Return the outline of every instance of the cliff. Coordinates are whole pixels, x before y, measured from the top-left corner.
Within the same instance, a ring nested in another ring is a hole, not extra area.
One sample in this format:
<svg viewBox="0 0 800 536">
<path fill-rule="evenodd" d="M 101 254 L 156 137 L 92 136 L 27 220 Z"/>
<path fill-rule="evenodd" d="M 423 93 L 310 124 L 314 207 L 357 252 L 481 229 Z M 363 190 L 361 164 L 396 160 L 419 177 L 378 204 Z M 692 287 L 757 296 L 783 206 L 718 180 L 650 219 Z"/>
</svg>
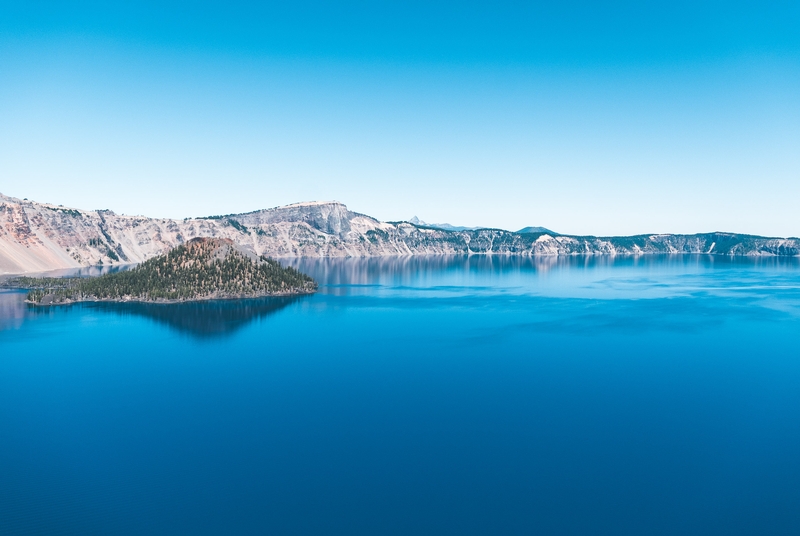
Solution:
<svg viewBox="0 0 800 536">
<path fill-rule="evenodd" d="M 118 215 L 110 211 L 88 211 L 23 200 L 0 195 L 0 273 L 24 273 L 102 264 L 138 263 L 163 253 L 196 237 L 225 238 L 258 256 L 277 257 L 349 257 L 448 254 L 580 255 L 634 255 L 660 253 L 703 253 L 725 255 L 800 255 L 800 240 L 793 238 L 771 238 L 723 233 L 688 235 L 645 235 L 629 237 L 584 237 L 485 229 L 450 231 L 407 222 L 387 223 L 349 210 L 342 203 L 303 203 L 248 213 L 180 220 Z"/>
</svg>

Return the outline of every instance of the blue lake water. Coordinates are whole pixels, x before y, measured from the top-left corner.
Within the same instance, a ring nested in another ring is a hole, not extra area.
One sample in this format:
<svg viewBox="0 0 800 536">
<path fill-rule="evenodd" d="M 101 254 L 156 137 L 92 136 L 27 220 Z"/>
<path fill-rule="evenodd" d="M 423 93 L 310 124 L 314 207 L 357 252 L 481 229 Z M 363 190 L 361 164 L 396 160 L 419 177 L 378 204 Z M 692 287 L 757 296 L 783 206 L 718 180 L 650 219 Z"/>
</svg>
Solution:
<svg viewBox="0 0 800 536">
<path fill-rule="evenodd" d="M 518 534 L 619 535 L 800 534 L 800 262 L 795 259 L 734 260 L 687 256 L 608 259 L 429 258 L 295 261 L 321 283 L 319 294 L 301 298 L 176 305 L 82 305 L 41 309 L 27 307 L 20 292 L 0 292 L 0 534 L 258 534 L 295 535 Z"/>
</svg>

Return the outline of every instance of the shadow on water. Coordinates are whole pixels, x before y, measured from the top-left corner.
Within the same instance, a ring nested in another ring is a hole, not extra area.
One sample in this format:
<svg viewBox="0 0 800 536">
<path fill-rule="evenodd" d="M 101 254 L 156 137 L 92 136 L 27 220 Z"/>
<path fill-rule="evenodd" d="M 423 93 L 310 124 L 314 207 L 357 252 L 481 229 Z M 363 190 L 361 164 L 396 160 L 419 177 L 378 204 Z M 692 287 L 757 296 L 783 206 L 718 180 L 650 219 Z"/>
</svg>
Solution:
<svg viewBox="0 0 800 536">
<path fill-rule="evenodd" d="M 135 316 L 147 318 L 183 333 L 202 338 L 211 338 L 232 334 L 255 320 L 265 318 L 278 312 L 293 303 L 303 298 L 301 295 L 290 297 L 272 297 L 236 300 L 218 300 L 173 304 L 133 303 L 100 303 L 90 305 L 95 309 L 123 316 Z"/>
</svg>

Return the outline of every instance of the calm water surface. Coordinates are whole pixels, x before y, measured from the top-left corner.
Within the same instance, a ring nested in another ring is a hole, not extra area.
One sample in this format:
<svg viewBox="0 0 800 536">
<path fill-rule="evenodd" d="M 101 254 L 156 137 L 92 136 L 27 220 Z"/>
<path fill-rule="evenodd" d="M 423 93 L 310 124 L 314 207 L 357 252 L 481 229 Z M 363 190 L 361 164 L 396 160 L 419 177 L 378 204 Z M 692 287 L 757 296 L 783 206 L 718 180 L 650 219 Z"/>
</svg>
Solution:
<svg viewBox="0 0 800 536">
<path fill-rule="evenodd" d="M 454 258 L 299 261 L 294 264 L 321 281 L 320 293 L 306 298 L 178 305 L 82 305 L 44 309 L 28 308 L 19 292 L 0 292 L 0 534 L 274 534 L 278 535 L 563 534 L 574 535 L 800 534 L 800 265 L 797 260 L 728 260 L 711 257 L 542 260 L 474 257 Z"/>
</svg>

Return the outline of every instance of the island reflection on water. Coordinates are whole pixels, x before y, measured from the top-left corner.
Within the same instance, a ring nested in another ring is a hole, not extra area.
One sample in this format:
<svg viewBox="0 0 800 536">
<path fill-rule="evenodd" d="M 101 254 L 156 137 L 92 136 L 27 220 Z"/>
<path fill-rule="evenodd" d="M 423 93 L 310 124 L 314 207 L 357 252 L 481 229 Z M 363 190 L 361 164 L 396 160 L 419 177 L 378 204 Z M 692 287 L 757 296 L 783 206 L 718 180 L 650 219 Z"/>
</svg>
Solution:
<svg viewBox="0 0 800 536">
<path fill-rule="evenodd" d="M 231 334 L 255 320 L 267 317 L 278 312 L 303 296 L 293 296 L 291 297 L 271 297 L 236 300 L 213 300 L 175 304 L 133 303 L 99 303 L 93 305 L 101 310 L 123 316 L 138 316 L 147 318 L 186 334 L 203 338 L 214 337 Z"/>
<path fill-rule="evenodd" d="M 172 304 L 142 303 L 138 302 L 120 303 L 101 302 L 43 307 L 25 303 L 25 293 L 18 291 L 2 291 L 0 295 L 0 330 L 9 329 L 18 329 L 24 322 L 61 313 L 69 314 L 73 309 L 90 309 L 95 311 L 129 317 L 144 317 L 182 333 L 201 338 L 217 337 L 232 334 L 253 321 L 274 314 L 304 296 L 258 298 L 238 300 L 212 300 Z"/>
</svg>

